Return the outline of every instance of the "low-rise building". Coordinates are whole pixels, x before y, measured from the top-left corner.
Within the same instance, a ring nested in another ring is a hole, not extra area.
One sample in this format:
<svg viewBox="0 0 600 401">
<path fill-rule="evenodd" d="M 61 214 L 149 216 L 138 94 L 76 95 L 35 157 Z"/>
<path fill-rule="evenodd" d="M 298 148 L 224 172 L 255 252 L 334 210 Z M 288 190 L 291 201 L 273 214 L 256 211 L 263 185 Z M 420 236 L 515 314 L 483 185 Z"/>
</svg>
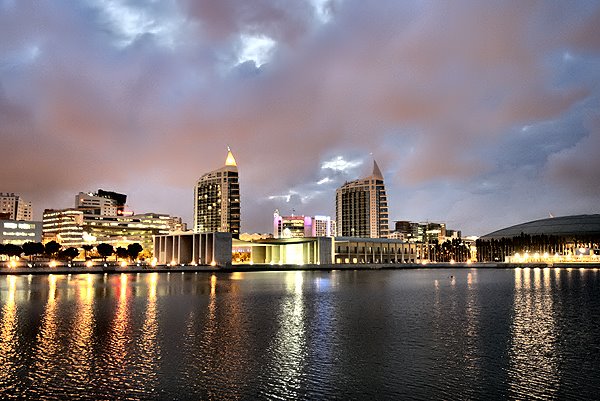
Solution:
<svg viewBox="0 0 600 401">
<path fill-rule="evenodd" d="M 31 202 L 26 201 L 18 195 L 11 193 L 0 193 L 0 217 L 9 220 L 19 220 L 30 221 L 33 219 L 33 215 Z"/>
<path fill-rule="evenodd" d="M 0 244 L 10 244 L 21 245 L 27 242 L 41 242 L 42 238 L 42 223 L 37 221 L 0 220 Z"/>
<path fill-rule="evenodd" d="M 334 236 L 336 231 L 336 222 L 328 216 L 312 216 L 296 215 L 284 216 L 280 215 L 278 210 L 274 211 L 273 234 L 273 238 L 294 238 L 317 237 L 323 237 Z"/>
</svg>

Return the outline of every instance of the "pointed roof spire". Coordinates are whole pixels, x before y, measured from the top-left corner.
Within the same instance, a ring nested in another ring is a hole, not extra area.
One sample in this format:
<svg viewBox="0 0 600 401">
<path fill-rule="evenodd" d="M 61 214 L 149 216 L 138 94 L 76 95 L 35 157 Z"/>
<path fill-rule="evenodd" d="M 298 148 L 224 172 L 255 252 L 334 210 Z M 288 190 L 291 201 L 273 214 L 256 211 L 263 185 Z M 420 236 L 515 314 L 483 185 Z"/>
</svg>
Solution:
<svg viewBox="0 0 600 401">
<path fill-rule="evenodd" d="M 380 179 L 383 180 L 383 176 L 379 167 L 376 161 L 374 159 L 373 162 L 373 169 L 372 176 L 376 178 L 376 179 Z"/>
<path fill-rule="evenodd" d="M 229 146 L 227 146 L 227 149 L 228 151 L 225 163 L 226 166 L 237 166 L 235 159 L 233 155 Z"/>
</svg>

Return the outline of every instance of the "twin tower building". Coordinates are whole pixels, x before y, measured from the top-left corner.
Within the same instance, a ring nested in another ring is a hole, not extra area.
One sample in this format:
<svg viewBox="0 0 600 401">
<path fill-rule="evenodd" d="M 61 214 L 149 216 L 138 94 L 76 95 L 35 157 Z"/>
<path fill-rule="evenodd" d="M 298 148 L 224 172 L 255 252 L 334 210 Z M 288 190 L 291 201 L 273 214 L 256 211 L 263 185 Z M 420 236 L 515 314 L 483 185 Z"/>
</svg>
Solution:
<svg viewBox="0 0 600 401">
<path fill-rule="evenodd" d="M 383 176 L 376 162 L 374 160 L 372 174 L 368 177 L 348 182 L 336 190 L 336 235 L 344 237 L 387 238 L 389 231 L 388 205 Z M 241 221 L 240 204 L 239 174 L 235 159 L 229 147 L 224 167 L 202 175 L 195 186 L 194 197 L 194 232 L 230 232 L 234 238 L 239 238 Z"/>
</svg>

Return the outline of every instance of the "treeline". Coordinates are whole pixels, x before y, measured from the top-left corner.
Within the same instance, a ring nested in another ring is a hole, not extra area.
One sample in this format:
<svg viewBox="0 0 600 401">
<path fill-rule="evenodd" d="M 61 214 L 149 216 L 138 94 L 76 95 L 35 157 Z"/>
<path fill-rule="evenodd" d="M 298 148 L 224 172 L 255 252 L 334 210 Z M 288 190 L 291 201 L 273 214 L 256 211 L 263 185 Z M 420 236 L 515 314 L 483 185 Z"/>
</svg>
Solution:
<svg viewBox="0 0 600 401">
<path fill-rule="evenodd" d="M 504 261 L 506 257 L 513 256 L 517 253 L 536 253 L 553 255 L 555 254 L 564 255 L 575 254 L 580 247 L 592 249 L 598 249 L 600 244 L 600 236 L 578 236 L 574 238 L 570 238 L 562 236 L 548 235 L 532 235 L 522 233 L 517 237 L 485 240 L 481 239 L 476 240 L 477 258 L 478 262 L 499 261 Z"/>
<path fill-rule="evenodd" d="M 13 258 L 25 256 L 31 261 L 41 258 L 54 259 L 72 262 L 81 253 L 80 249 L 73 247 L 64 247 L 55 241 L 51 241 L 45 244 L 38 242 L 26 242 L 21 246 L 13 244 L 0 244 L 0 256 L 6 256 L 9 258 Z M 115 259 L 128 259 L 132 261 L 136 260 L 141 252 L 143 251 L 143 247 L 138 243 L 134 243 L 127 246 L 127 248 L 121 247 L 114 248 L 111 244 L 102 243 L 95 246 L 85 244 L 81 248 L 84 254 L 84 258 L 88 260 L 91 254 L 95 249 L 98 256 L 105 261 L 110 256 L 115 255 Z"/>
<path fill-rule="evenodd" d="M 427 251 L 429 252 L 428 259 L 434 262 L 452 262 L 452 261 L 461 263 L 467 262 L 470 258 L 470 250 L 468 246 L 463 243 L 461 239 L 453 239 L 451 240 L 447 240 L 442 243 L 437 242 L 433 243 L 429 243 Z"/>
</svg>

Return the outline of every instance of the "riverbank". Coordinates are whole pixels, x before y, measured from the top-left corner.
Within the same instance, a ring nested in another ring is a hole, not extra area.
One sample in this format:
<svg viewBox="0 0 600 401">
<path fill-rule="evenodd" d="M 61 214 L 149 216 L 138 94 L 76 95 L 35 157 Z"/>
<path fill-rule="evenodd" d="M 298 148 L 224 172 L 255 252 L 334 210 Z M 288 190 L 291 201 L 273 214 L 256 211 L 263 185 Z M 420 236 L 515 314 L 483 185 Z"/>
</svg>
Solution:
<svg viewBox="0 0 600 401">
<path fill-rule="evenodd" d="M 537 268 L 596 269 L 600 268 L 600 263 L 558 263 L 552 264 L 532 263 L 429 263 L 427 264 L 354 264 L 298 265 L 242 264 L 223 267 L 218 267 L 207 265 L 178 265 L 174 266 L 164 265 L 153 266 L 149 265 L 130 265 L 126 266 L 114 265 L 88 267 L 84 265 L 62 265 L 53 267 L 47 266 L 36 266 L 32 267 L 24 266 L 9 267 L 3 266 L 0 270 L 0 275 L 28 275 L 51 274 L 94 274 L 174 272 L 206 272 L 210 273 L 225 272 L 291 271 L 321 271 L 344 270 L 383 270 L 406 269 L 442 269 L 446 268 L 459 269 L 503 269 L 526 268 Z"/>
</svg>

